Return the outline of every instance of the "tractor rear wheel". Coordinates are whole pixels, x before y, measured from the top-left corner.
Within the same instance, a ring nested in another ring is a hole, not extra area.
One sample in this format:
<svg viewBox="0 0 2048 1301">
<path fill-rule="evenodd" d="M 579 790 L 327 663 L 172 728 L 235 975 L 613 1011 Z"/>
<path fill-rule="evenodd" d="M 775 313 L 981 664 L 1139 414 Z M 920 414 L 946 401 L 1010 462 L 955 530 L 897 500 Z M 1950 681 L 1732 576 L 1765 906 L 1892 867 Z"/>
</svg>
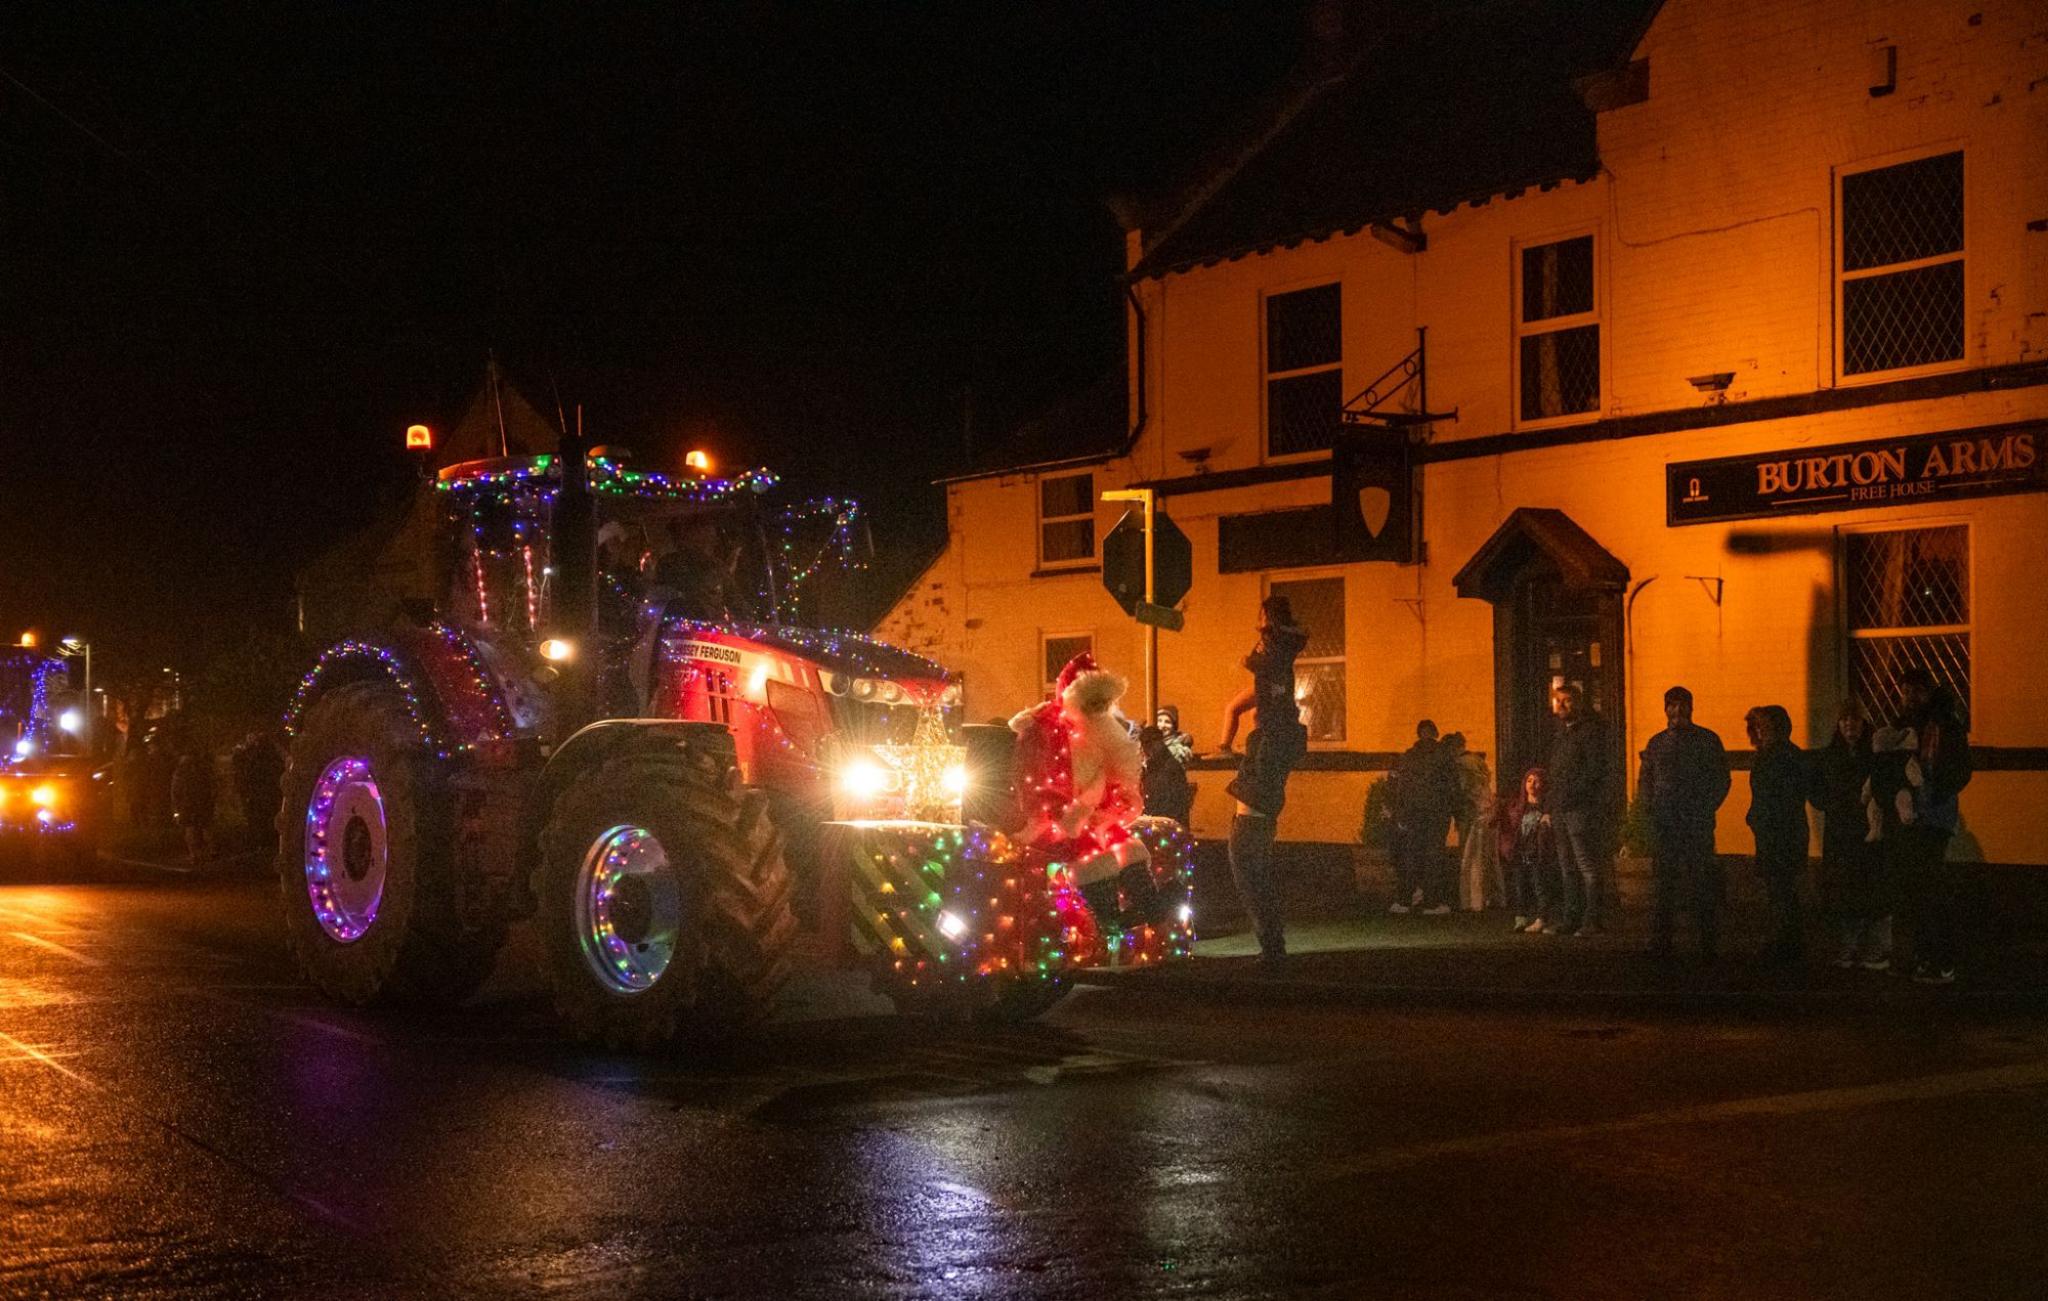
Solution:
<svg viewBox="0 0 2048 1301">
<path fill-rule="evenodd" d="M 309 711 L 291 746 L 278 819 L 278 870 L 289 944 L 305 976 L 331 998 L 358 1005 L 376 1002 L 456 1003 L 473 993 L 488 975 L 505 935 L 503 924 L 472 928 L 463 923 L 456 902 L 451 807 L 441 764 L 424 746 L 398 688 L 386 682 L 346 684 L 327 693 Z"/>
<path fill-rule="evenodd" d="M 762 1019 L 790 973 L 797 924 L 791 909 L 791 881 L 761 793 L 735 790 L 732 755 L 713 744 L 687 743 L 682 748 L 645 749 L 608 759 L 576 776 L 557 799 L 543 842 L 540 921 L 557 1011 L 577 1036 L 621 1048 L 649 1049 L 677 1036 L 716 1040 Z"/>
</svg>

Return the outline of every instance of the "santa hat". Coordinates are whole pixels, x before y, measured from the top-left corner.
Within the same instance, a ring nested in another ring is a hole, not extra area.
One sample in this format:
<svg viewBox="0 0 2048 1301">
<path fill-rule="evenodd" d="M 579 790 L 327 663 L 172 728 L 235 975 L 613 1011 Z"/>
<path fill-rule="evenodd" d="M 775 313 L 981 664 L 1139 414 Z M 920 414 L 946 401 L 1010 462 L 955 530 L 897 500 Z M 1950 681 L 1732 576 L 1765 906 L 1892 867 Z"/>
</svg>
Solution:
<svg viewBox="0 0 2048 1301">
<path fill-rule="evenodd" d="M 1071 658 L 1061 671 L 1056 681 L 1055 694 L 1063 696 L 1078 678 L 1085 674 L 1100 672 L 1099 666 L 1089 651 L 1083 651 Z"/>
</svg>

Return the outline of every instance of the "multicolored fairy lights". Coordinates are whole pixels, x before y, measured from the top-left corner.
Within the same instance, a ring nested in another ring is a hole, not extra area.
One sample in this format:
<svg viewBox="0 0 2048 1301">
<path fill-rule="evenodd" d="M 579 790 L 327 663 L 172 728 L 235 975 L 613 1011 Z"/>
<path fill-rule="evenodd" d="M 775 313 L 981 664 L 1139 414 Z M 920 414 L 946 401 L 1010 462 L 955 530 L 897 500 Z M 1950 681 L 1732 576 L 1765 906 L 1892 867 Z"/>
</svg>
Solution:
<svg viewBox="0 0 2048 1301">
<path fill-rule="evenodd" d="M 392 646 L 350 638 L 327 648 L 301 680 L 283 719 L 287 732 L 295 735 L 319 689 L 350 670 L 349 666 L 370 667 L 397 687 L 422 746 L 442 759 L 512 737 L 515 727 L 509 710 L 478 655 L 458 628 L 438 622 L 421 631 L 394 635 Z"/>
<path fill-rule="evenodd" d="M 579 870 L 575 901 L 577 937 L 587 964 L 600 981 L 615 994 L 628 995 L 644 992 L 659 982 L 673 960 L 682 917 L 681 895 L 664 846 L 654 834 L 639 826 L 619 825 L 604 832 L 591 847 Z"/>
<path fill-rule="evenodd" d="M 325 933 L 339 943 L 352 943 L 367 933 L 380 908 L 384 882 L 385 828 L 382 798 L 368 758 L 343 756 L 332 759 L 316 782 L 305 815 L 303 871 L 312 911 Z"/>
<path fill-rule="evenodd" d="M 1089 910 L 1066 864 L 1014 843 L 997 830 L 913 822 L 831 823 L 830 835 L 852 892 L 852 929 L 857 948 L 868 955 L 880 983 L 903 991 L 978 981 L 1032 981 L 1061 978 L 1076 968 L 1091 965 L 1142 966 L 1189 954 L 1193 941 L 1191 838 L 1170 820 L 1146 818 L 1133 829 L 1152 851 L 1150 912 L 1134 916 L 1135 900 L 1125 899 L 1122 915 L 1107 926 Z"/>
</svg>

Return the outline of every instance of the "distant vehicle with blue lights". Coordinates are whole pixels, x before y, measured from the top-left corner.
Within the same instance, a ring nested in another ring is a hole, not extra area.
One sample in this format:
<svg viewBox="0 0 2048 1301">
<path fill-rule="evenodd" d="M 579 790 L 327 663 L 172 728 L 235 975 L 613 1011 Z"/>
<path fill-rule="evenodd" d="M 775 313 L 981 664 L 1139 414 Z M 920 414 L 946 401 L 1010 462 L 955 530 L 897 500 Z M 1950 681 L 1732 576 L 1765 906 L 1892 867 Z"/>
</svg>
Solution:
<svg viewBox="0 0 2048 1301">
<path fill-rule="evenodd" d="M 92 862 L 107 807 L 108 768 L 92 755 L 85 695 L 70 688 L 70 658 L 38 649 L 33 635 L 25 635 L 21 645 L 0 649 L 0 856 L 33 858 L 37 863 L 76 866 Z"/>
<path fill-rule="evenodd" d="M 775 476 L 761 469 L 723 477 L 697 452 L 675 475 L 640 468 L 626 453 L 565 434 L 558 453 L 458 462 L 433 475 L 439 598 L 431 615 L 341 640 L 321 655 L 292 700 L 278 867 L 288 936 L 303 972 L 327 994 L 353 1003 L 461 1000 L 483 983 L 511 925 L 538 925 L 557 1011 L 580 1036 L 622 1046 L 649 1047 L 680 1034 L 725 1033 L 763 1015 L 799 957 L 867 970 L 899 1004 L 1013 1018 L 1038 1014 L 1059 997 L 1073 968 L 1103 951 L 1073 892 L 1020 863 L 1004 832 L 1018 820 L 1003 774 L 1010 733 L 959 725 L 960 685 L 940 664 L 859 634 L 806 627 L 801 618 L 822 574 L 862 561 L 860 508 L 838 498 L 778 506 Z M 1184 913 L 1115 952 L 1185 952 L 1187 919 Z M 433 436 L 416 426 L 407 444 L 430 450 Z"/>
</svg>

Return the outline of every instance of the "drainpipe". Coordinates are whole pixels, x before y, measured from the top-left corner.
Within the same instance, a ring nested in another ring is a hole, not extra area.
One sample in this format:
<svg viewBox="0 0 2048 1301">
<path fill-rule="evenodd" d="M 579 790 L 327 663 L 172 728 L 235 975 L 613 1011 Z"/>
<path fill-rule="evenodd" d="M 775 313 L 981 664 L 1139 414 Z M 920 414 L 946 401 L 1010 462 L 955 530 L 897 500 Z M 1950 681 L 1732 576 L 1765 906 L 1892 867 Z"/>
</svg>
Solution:
<svg viewBox="0 0 2048 1301">
<path fill-rule="evenodd" d="M 1625 658 L 1627 678 L 1624 684 L 1624 712 L 1626 720 L 1625 738 L 1627 749 L 1623 774 L 1625 801 L 1632 800 L 1635 794 L 1634 786 L 1637 775 L 1637 750 L 1634 744 L 1638 711 L 1627 706 L 1626 693 L 1635 683 L 1634 657 L 1636 646 L 1636 638 L 1633 627 L 1633 607 L 1642 590 L 1656 580 L 1653 574 L 1636 582 L 1629 591 L 1625 601 Z"/>
<path fill-rule="evenodd" d="M 1126 298 L 1136 318 L 1135 358 L 1136 372 L 1136 409 L 1135 420 L 1127 434 L 1127 451 L 1132 450 L 1148 423 L 1147 341 L 1148 329 L 1146 314 L 1133 286 L 1127 282 L 1124 287 Z"/>
</svg>

